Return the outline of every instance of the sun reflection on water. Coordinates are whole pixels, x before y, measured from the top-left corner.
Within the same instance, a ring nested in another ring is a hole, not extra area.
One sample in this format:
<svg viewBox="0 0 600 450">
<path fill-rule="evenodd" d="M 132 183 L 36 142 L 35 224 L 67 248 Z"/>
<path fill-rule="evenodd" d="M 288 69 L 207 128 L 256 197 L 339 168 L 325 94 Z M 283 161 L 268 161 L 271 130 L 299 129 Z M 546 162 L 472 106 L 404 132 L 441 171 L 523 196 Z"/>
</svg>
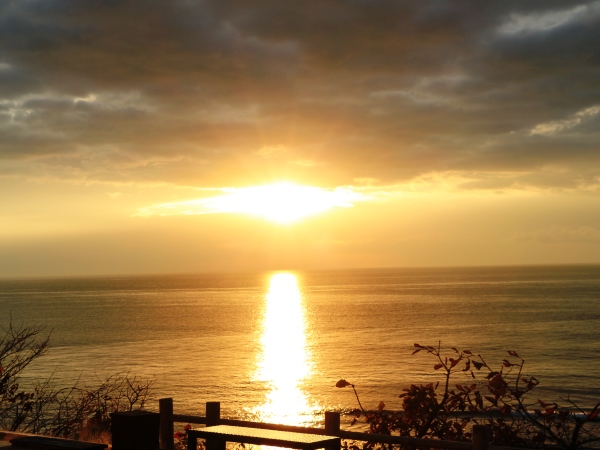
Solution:
<svg viewBox="0 0 600 450">
<path fill-rule="evenodd" d="M 302 295 L 295 275 L 291 273 L 277 273 L 271 276 L 269 288 L 265 298 L 265 310 L 263 319 L 262 334 L 260 341 L 261 349 L 255 378 L 268 384 L 269 389 L 264 403 L 256 408 L 255 412 L 263 421 L 277 423 L 297 425 L 307 425 L 313 422 L 315 412 L 318 408 L 310 402 L 308 396 L 302 389 L 303 384 L 311 374 L 312 366 L 311 354 L 307 347 L 305 314 Z"/>
</svg>

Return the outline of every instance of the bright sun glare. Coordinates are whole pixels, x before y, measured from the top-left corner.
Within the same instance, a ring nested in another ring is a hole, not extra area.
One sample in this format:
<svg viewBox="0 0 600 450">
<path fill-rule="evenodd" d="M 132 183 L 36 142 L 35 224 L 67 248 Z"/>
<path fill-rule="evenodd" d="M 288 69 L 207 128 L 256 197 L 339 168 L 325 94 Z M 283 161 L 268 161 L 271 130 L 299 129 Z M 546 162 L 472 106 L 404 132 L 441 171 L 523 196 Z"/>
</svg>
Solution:
<svg viewBox="0 0 600 450">
<path fill-rule="evenodd" d="M 224 195 L 187 201 L 163 204 L 141 209 L 138 215 L 184 215 L 226 213 L 238 213 L 258 216 L 277 223 L 288 224 L 310 216 L 318 214 L 336 207 L 353 207 L 353 201 L 366 200 L 364 196 L 346 188 L 338 188 L 331 190 L 310 186 L 299 185 L 289 182 L 280 182 L 267 185 L 241 188 L 231 188 L 223 189 Z"/>
<path fill-rule="evenodd" d="M 304 186 L 283 182 L 269 185 L 239 189 L 230 194 L 216 198 L 220 204 L 233 211 L 259 216 L 278 223 L 291 223 L 303 218 L 323 212 L 337 206 L 351 206 L 348 201 L 348 193 L 344 191 L 329 191 L 316 187 Z"/>
</svg>

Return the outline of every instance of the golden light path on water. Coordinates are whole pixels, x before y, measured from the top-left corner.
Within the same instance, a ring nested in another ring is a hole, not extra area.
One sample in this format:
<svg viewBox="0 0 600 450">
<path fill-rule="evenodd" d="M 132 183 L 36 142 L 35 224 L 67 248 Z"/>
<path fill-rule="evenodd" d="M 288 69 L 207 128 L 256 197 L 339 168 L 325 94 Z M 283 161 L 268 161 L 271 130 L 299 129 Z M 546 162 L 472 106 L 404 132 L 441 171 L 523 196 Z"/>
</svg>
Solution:
<svg viewBox="0 0 600 450">
<path fill-rule="evenodd" d="M 255 379 L 267 383 L 269 387 L 265 402 L 257 407 L 255 411 L 262 421 L 294 425 L 306 425 L 310 424 L 319 408 L 310 402 L 308 397 L 302 388 L 303 382 L 310 377 L 313 364 L 307 345 L 307 328 L 303 300 L 296 276 L 291 273 L 276 273 L 271 276 L 268 291 L 265 298 L 265 310 L 263 318 L 262 334 L 260 339 L 261 349 Z"/>
</svg>

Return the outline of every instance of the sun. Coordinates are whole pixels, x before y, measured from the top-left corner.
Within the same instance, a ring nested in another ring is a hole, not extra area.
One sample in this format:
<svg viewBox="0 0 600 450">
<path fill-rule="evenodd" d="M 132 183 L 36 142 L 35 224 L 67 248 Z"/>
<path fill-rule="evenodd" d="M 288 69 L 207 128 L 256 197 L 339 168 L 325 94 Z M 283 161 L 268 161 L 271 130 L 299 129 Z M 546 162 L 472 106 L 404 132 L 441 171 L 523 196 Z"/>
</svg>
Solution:
<svg viewBox="0 0 600 450">
<path fill-rule="evenodd" d="M 242 214 L 260 217 L 266 220 L 280 224 L 289 224 L 314 215 L 319 214 L 337 207 L 349 208 L 353 206 L 356 201 L 366 200 L 367 198 L 349 188 L 342 188 L 328 189 L 312 186 L 299 185 L 291 182 L 283 181 L 265 185 L 237 188 L 220 188 L 221 195 L 185 201 L 161 204 L 139 209 L 137 215 L 145 216 L 155 216 L 213 214 Z"/>
<path fill-rule="evenodd" d="M 234 212 L 258 216 L 276 223 L 288 224 L 310 216 L 315 215 L 336 207 L 346 207 L 353 206 L 350 202 L 352 195 L 347 191 L 338 189 L 334 190 L 328 190 L 317 187 L 299 185 L 289 182 L 280 182 L 272 184 L 254 187 L 240 188 L 229 194 L 213 199 L 224 209 Z"/>
</svg>

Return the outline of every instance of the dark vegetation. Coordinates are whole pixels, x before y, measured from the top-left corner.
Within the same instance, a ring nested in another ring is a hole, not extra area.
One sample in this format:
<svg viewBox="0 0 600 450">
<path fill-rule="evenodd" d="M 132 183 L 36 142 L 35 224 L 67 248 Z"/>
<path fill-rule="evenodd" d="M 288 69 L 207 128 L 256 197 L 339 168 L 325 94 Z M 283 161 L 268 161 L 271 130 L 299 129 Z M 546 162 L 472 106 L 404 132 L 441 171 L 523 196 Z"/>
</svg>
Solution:
<svg viewBox="0 0 600 450">
<path fill-rule="evenodd" d="M 367 421 L 370 432 L 374 433 L 456 441 L 471 441 L 472 425 L 486 425 L 491 443 L 499 445 L 534 448 L 559 448 L 571 450 L 600 446 L 600 401 L 586 411 L 566 397 L 563 405 L 536 399 L 534 390 L 540 384 L 537 379 L 524 373 L 525 360 L 513 351 L 496 367 L 491 366 L 481 355 L 475 355 L 470 351 L 451 348 L 443 352 L 440 345 L 436 347 L 416 344 L 413 354 L 426 353 L 436 361 L 432 368 L 442 374 L 442 382 L 412 385 L 399 395 L 403 402 L 401 411 L 387 411 L 384 404 L 380 403 L 377 411 L 364 411 L 354 385 L 342 379 L 335 385 L 340 388 L 350 386 L 354 390 L 360 409 L 355 411 L 355 421 L 362 416 Z M 358 450 L 358 445 L 346 443 L 347 448 Z M 374 444 L 364 444 L 367 449 Z"/>
<path fill-rule="evenodd" d="M 56 387 L 51 379 L 35 382 L 26 386 L 21 383 L 22 373 L 27 366 L 48 351 L 49 337 L 42 326 L 32 326 L 16 325 L 11 321 L 7 328 L 2 328 L 0 339 L 0 430 L 15 431 L 91 441 L 108 442 L 110 437 L 110 413 L 120 411 L 129 411 L 142 408 L 149 396 L 152 382 L 140 380 L 127 374 L 116 374 L 90 385 L 81 382 L 69 387 Z"/>
</svg>

